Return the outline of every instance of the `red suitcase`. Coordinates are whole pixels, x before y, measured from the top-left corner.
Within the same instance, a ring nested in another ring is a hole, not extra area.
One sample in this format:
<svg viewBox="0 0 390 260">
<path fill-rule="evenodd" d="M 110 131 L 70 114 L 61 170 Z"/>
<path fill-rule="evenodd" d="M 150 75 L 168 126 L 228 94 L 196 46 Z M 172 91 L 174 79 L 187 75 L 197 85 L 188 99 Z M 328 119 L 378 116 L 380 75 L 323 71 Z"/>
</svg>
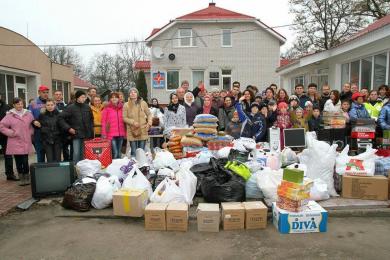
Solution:
<svg viewBox="0 0 390 260">
<path fill-rule="evenodd" d="M 112 163 L 112 159 L 111 144 L 110 140 L 103 139 L 99 138 L 97 138 L 84 142 L 84 159 L 97 160 L 99 160 L 104 168 L 105 168 Z"/>
</svg>

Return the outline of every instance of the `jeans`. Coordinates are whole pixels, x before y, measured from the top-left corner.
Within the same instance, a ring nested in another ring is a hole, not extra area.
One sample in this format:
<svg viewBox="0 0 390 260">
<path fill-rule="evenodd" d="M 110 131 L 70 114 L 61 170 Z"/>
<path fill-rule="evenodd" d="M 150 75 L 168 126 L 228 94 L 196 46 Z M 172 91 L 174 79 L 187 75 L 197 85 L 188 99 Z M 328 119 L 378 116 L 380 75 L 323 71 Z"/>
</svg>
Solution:
<svg viewBox="0 0 390 260">
<path fill-rule="evenodd" d="M 29 172 L 29 165 L 28 160 L 28 156 L 27 154 L 25 155 L 14 155 L 15 160 L 18 173 L 19 174 L 28 174 Z"/>
<path fill-rule="evenodd" d="M 145 147 L 146 141 L 144 140 L 139 140 L 137 141 L 130 141 L 131 152 L 131 156 L 134 157 L 135 157 L 136 153 L 136 151 L 138 148 L 145 149 Z"/>
<path fill-rule="evenodd" d="M 42 145 L 46 155 L 47 162 L 61 162 L 61 157 L 62 147 L 61 143 L 57 142 L 53 144 L 48 144 L 50 143 L 43 142 Z"/>
<path fill-rule="evenodd" d="M 121 157 L 121 150 L 123 141 L 123 137 L 113 137 L 112 141 L 111 139 L 112 149 L 112 159 L 120 159 Z"/>
<path fill-rule="evenodd" d="M 76 165 L 79 161 L 83 160 L 84 156 L 84 140 L 82 139 L 73 139 L 73 161 Z"/>
<path fill-rule="evenodd" d="M 40 163 L 44 163 L 45 161 L 45 154 L 42 146 L 40 130 L 36 129 L 35 130 L 34 132 L 33 143 L 37 156 L 37 162 Z"/>
</svg>

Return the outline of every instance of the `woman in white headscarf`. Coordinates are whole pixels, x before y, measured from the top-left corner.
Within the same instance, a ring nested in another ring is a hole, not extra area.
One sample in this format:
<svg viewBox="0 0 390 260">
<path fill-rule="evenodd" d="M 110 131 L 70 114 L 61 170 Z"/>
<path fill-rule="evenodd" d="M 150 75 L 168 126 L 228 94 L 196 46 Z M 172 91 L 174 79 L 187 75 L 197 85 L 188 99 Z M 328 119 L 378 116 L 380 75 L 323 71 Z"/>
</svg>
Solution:
<svg viewBox="0 0 390 260">
<path fill-rule="evenodd" d="M 184 96 L 184 106 L 186 110 L 186 120 L 188 125 L 191 126 L 192 126 L 195 118 L 197 114 L 199 114 L 202 112 L 200 108 L 195 104 L 194 99 L 195 101 L 194 96 L 191 92 L 187 92 Z"/>
</svg>

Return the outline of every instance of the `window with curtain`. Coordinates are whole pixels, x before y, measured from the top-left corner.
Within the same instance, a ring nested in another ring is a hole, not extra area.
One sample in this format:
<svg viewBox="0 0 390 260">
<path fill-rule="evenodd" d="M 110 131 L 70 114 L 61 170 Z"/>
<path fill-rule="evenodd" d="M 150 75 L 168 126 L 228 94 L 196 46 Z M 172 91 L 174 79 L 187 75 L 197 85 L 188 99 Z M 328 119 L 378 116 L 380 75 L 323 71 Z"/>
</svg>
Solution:
<svg viewBox="0 0 390 260">
<path fill-rule="evenodd" d="M 167 73 L 167 89 L 170 90 L 176 90 L 178 88 L 179 84 L 179 71 L 175 70 L 168 70 Z"/>
<path fill-rule="evenodd" d="M 192 29 L 188 28 L 182 28 L 184 29 L 179 29 L 178 33 L 179 39 L 179 46 L 182 47 L 189 47 L 196 46 L 195 38 L 193 37 L 193 33 Z"/>
<path fill-rule="evenodd" d="M 222 32 L 222 47 L 232 47 L 232 30 L 230 29 L 223 29 Z"/>
</svg>

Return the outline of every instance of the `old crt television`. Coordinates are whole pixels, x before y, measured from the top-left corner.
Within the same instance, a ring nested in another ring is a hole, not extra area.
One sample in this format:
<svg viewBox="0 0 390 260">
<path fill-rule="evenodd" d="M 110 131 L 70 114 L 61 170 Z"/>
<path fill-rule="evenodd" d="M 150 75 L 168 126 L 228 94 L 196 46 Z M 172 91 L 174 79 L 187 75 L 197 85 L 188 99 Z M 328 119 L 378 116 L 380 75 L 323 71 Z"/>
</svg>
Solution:
<svg viewBox="0 0 390 260">
<path fill-rule="evenodd" d="M 298 148 L 302 147 L 306 147 L 306 143 L 305 130 L 304 128 L 292 128 L 290 129 L 284 129 L 284 146 L 294 148 L 294 147 Z"/>
<path fill-rule="evenodd" d="M 30 166 L 31 178 L 31 182 L 32 196 L 35 198 L 39 198 L 51 195 L 63 194 L 68 187 L 74 182 L 76 178 L 74 166 L 73 162 L 61 162 L 59 163 L 35 163 Z"/>
</svg>

